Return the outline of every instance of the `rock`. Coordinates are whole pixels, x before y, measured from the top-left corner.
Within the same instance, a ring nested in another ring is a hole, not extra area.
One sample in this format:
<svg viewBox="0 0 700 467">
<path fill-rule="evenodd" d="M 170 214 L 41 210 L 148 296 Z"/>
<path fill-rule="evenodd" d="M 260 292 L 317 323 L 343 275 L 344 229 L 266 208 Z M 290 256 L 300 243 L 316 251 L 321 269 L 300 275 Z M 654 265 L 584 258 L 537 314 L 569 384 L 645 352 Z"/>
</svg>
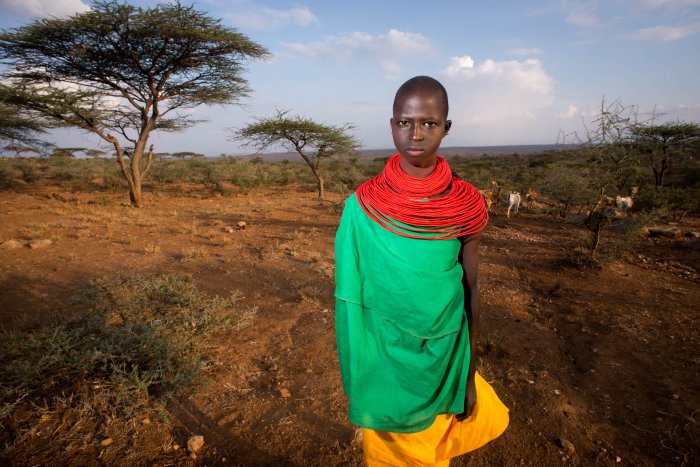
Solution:
<svg viewBox="0 0 700 467">
<path fill-rule="evenodd" d="M 245 229 L 247 224 L 243 221 L 239 221 L 237 224 L 239 230 L 243 230 Z"/>
<path fill-rule="evenodd" d="M 361 445 L 363 442 L 363 433 L 362 429 L 359 428 L 355 430 L 353 441 L 354 443 L 359 444 Z"/>
<path fill-rule="evenodd" d="M 690 249 L 699 250 L 700 250 L 700 239 L 690 239 L 692 240 L 685 241 L 681 243 L 681 247 Z"/>
<path fill-rule="evenodd" d="M 648 235 L 651 237 L 663 237 L 674 238 L 680 234 L 680 230 L 675 227 L 650 227 L 648 230 Z"/>
<path fill-rule="evenodd" d="M 195 452 L 191 452 L 189 456 L 193 460 L 197 458 L 197 456 Z"/>
<path fill-rule="evenodd" d="M 142 424 L 147 425 L 149 425 L 151 423 L 149 418 L 145 418 L 142 420 Z"/>
<path fill-rule="evenodd" d="M 113 438 L 110 437 L 110 438 L 103 439 L 100 444 L 104 447 L 106 447 L 112 444 L 113 442 Z"/>
<path fill-rule="evenodd" d="M 616 456 L 615 461 L 617 462 L 615 463 L 620 463 L 622 460 L 620 456 Z"/>
<path fill-rule="evenodd" d="M 279 391 L 280 397 L 285 398 L 290 398 L 291 396 L 291 392 L 286 388 L 281 388 Z"/>
<path fill-rule="evenodd" d="M 561 391 L 557 389 L 556 389 L 553 391 L 555 395 L 560 395 L 561 393 Z"/>
<path fill-rule="evenodd" d="M 232 233 L 236 231 L 231 227 L 226 227 L 225 230 L 227 233 Z"/>
<path fill-rule="evenodd" d="M 24 245 L 23 243 L 13 239 L 4 242 L 0 244 L 0 249 L 15 249 L 23 247 Z"/>
<path fill-rule="evenodd" d="M 686 231 L 684 234 L 685 237 L 692 238 L 696 238 L 694 239 L 700 238 L 700 232 L 696 231 Z"/>
<path fill-rule="evenodd" d="M 187 444 L 187 448 L 191 453 L 195 453 L 203 447 L 204 443 L 204 437 L 201 435 L 193 435 L 188 439 Z"/>
<path fill-rule="evenodd" d="M 54 243 L 53 242 L 53 241 L 49 239 L 44 239 L 42 240 L 35 240 L 31 241 L 26 245 L 31 249 L 37 249 L 46 247 Z"/>
<path fill-rule="evenodd" d="M 574 453 L 575 452 L 575 448 L 573 444 L 571 442 L 564 438 L 560 437 L 558 441 L 559 446 L 567 453 L 569 454 L 569 455 Z"/>
<path fill-rule="evenodd" d="M 178 451 L 180 447 L 178 444 L 174 444 L 172 447 L 172 448 L 174 451 Z"/>
</svg>

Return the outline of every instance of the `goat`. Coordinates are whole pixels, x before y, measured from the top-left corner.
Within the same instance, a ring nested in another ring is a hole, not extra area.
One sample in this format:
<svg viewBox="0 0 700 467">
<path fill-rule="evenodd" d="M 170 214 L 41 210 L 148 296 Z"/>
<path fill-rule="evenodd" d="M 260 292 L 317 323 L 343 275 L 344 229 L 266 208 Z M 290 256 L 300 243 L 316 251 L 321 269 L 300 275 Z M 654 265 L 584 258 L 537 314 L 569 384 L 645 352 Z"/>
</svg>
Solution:
<svg viewBox="0 0 700 467">
<path fill-rule="evenodd" d="M 493 202 L 493 192 L 489 190 L 479 190 L 479 191 L 483 198 L 486 206 L 487 212 L 491 213 L 491 209 Z"/>
<path fill-rule="evenodd" d="M 518 209 L 521 202 L 521 197 L 519 193 L 514 191 L 510 193 L 508 199 L 508 203 L 507 218 L 509 218 L 510 212 L 513 207 L 515 208 L 514 211 L 515 214 L 518 214 Z"/>
<path fill-rule="evenodd" d="M 624 197 L 616 196 L 615 201 L 615 205 L 618 210 L 623 211 L 628 211 L 632 208 L 633 204 L 633 200 L 638 191 L 638 187 L 635 186 L 631 188 L 630 192 L 630 196 Z"/>
</svg>

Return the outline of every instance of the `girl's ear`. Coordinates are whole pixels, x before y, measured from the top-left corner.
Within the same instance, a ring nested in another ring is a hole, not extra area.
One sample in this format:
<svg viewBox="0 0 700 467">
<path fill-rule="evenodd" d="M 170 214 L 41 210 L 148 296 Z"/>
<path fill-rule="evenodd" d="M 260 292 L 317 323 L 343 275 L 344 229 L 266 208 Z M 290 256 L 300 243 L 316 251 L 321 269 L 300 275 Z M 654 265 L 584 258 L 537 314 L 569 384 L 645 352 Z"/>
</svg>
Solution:
<svg viewBox="0 0 700 467">
<path fill-rule="evenodd" d="M 447 120 L 445 124 L 445 134 L 448 134 L 452 124 L 451 120 Z"/>
</svg>

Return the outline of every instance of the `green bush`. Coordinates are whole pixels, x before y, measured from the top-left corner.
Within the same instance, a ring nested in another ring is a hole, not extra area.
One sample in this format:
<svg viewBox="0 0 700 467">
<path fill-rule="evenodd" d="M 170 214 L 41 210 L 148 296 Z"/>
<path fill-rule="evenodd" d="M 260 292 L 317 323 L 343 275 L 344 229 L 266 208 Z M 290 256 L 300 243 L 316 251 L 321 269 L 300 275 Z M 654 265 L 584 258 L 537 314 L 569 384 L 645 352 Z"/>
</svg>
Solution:
<svg viewBox="0 0 700 467">
<path fill-rule="evenodd" d="M 156 277 L 124 276 L 111 281 L 95 283 L 85 294 L 75 299 L 73 304 L 86 309 L 80 319 L 55 328 L 18 333 L 4 337 L 0 342 L 0 351 L 3 357 L 0 367 L 0 425 L 4 424 L 17 406 L 24 405 L 26 411 L 43 406 L 57 406 L 69 399 L 73 407 L 96 415 L 129 417 L 141 410 L 154 407 L 161 397 L 195 383 L 201 373 L 211 362 L 205 350 L 214 333 L 239 329 L 251 323 L 256 313 L 254 308 L 244 309 L 238 306 L 239 295 L 235 294 L 228 298 L 205 298 L 188 277 L 178 276 L 160 276 Z"/>
<path fill-rule="evenodd" d="M 633 210 L 637 212 L 652 214 L 656 218 L 672 221 L 680 221 L 687 215 L 700 215 L 700 188 L 683 188 L 669 187 L 659 188 L 647 187 L 647 189 L 642 189 L 634 199 Z"/>
</svg>

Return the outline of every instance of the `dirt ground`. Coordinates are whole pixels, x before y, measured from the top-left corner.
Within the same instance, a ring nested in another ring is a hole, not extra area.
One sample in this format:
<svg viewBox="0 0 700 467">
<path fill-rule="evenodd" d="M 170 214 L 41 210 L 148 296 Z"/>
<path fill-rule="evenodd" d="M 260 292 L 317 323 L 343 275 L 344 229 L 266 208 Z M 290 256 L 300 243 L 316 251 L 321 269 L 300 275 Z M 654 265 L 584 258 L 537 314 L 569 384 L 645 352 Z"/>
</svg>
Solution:
<svg viewBox="0 0 700 467">
<path fill-rule="evenodd" d="M 0 326 L 7 331 L 55 325 L 79 313 L 68 299 L 85 288 L 91 279 L 125 272 L 143 274 L 191 274 L 200 288 L 212 295 L 228 296 L 234 289 L 243 292 L 243 304 L 260 309 L 253 325 L 222 339 L 212 351 L 219 363 L 195 391 L 173 398 L 168 404 L 168 419 L 145 422 L 135 417 L 119 434 L 108 426 L 93 426 L 95 433 L 57 453 L 38 442 L 13 447 L 10 460 L 15 465 L 361 465 L 361 448 L 354 440 L 355 428 L 346 419 L 347 402 L 341 387 L 334 340 L 333 239 L 340 215 L 337 195 L 322 203 L 312 193 L 297 189 L 265 189 L 229 197 L 211 197 L 194 188 L 173 194 L 146 195 L 147 207 L 138 210 L 125 206 L 123 194 L 70 193 L 51 186 L 0 193 L 0 241 L 52 239 L 52 245 L 35 249 L 24 247 L 0 250 Z M 696 239 L 647 239 L 620 261 L 604 269 L 578 268 L 566 260 L 582 231 L 579 225 L 523 212 L 514 218 L 495 214 L 484 236 L 480 274 L 483 311 L 478 368 L 510 409 L 511 424 L 503 436 L 480 450 L 453 461 L 452 465 L 700 465 L 700 333 L 700 248 Z M 194 434 L 204 435 L 205 443 L 196 460 L 189 458 L 183 445 Z M 694 219 L 679 229 L 699 231 L 700 223 Z M 105 448 L 99 441 L 109 435 L 115 441 Z"/>
</svg>

